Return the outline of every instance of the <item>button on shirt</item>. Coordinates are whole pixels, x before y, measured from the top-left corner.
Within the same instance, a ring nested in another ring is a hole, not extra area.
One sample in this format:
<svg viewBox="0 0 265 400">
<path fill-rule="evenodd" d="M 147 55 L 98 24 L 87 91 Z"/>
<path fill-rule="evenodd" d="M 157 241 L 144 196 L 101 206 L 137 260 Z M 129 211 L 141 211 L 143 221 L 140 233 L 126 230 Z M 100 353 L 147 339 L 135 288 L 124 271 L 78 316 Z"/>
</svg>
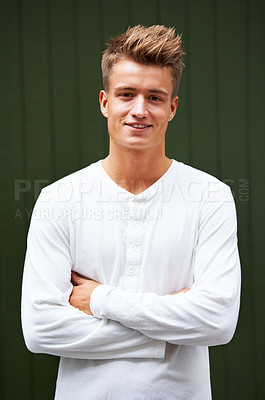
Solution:
<svg viewBox="0 0 265 400">
<path fill-rule="evenodd" d="M 238 315 L 240 291 L 240 272 L 236 232 L 236 215 L 233 199 L 229 188 L 212 176 L 173 160 L 171 166 L 159 180 L 141 194 L 133 195 L 112 181 L 99 161 L 54 183 L 43 190 L 34 208 L 29 232 L 22 291 L 22 323 L 26 344 L 31 351 L 61 356 L 55 400 L 85 399 L 94 400 L 141 400 L 145 399 L 156 400 L 211 400 L 208 346 L 227 343 L 233 336 Z M 93 291 L 90 304 L 93 316 L 88 315 L 70 305 L 68 300 L 72 290 L 71 270 L 102 283 Z M 170 295 L 186 287 L 192 289 L 185 293 Z"/>
</svg>

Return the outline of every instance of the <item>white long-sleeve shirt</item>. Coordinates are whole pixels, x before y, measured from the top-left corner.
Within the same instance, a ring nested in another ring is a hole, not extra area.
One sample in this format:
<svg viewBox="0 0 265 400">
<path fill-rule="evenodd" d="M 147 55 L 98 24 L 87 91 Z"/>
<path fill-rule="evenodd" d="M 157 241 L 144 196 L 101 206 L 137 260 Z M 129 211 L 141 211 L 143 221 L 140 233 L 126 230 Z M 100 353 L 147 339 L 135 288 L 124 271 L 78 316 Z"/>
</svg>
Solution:
<svg viewBox="0 0 265 400">
<path fill-rule="evenodd" d="M 141 194 L 134 195 L 121 188 L 106 174 L 100 161 L 58 181 L 43 190 L 34 208 L 29 232 L 22 291 L 22 323 L 26 344 L 31 351 L 61 356 L 55 399 L 60 400 L 129 400 L 172 400 L 211 400 L 208 346 L 227 343 L 233 337 L 238 315 L 240 292 L 240 271 L 236 232 L 236 217 L 233 199 L 229 188 L 212 176 L 173 160 L 169 169 L 159 180 Z M 71 270 L 102 283 L 93 292 L 91 300 L 92 317 L 69 305 L 69 297 L 72 291 Z M 192 288 L 189 292 L 169 295 L 186 287 Z"/>
</svg>

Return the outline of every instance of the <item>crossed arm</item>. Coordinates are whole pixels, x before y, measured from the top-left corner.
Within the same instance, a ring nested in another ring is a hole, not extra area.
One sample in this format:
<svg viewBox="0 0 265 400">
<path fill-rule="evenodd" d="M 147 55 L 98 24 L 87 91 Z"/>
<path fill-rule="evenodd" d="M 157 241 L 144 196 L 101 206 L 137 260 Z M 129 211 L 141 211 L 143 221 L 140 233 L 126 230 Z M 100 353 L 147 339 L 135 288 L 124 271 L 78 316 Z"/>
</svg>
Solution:
<svg viewBox="0 0 265 400">
<path fill-rule="evenodd" d="M 87 314 L 93 316 L 90 305 L 91 298 L 93 291 L 101 284 L 91 279 L 84 278 L 72 270 L 71 279 L 74 284 L 72 292 L 69 299 L 69 303 L 74 307 Z M 184 293 L 190 290 L 189 288 L 185 288 L 176 292 L 170 293 L 171 295 L 175 295 L 183 292 Z"/>
<path fill-rule="evenodd" d="M 141 293 L 129 292 L 91 280 L 87 280 L 75 274 L 71 276 L 72 260 L 69 248 L 69 235 L 65 221 L 47 220 L 37 220 L 32 222 L 28 238 L 28 247 L 24 272 L 22 292 L 22 325 L 26 344 L 31 351 L 75 358 L 92 359 L 108 359 L 129 357 L 160 358 L 164 356 L 165 343 L 209 346 L 226 343 L 230 340 L 235 329 L 238 314 L 240 291 L 240 272 L 237 248 L 235 211 L 229 206 L 221 215 L 217 212 L 212 219 L 209 206 L 201 225 L 194 263 L 194 281 L 190 290 L 184 289 L 180 292 L 161 296 L 154 293 Z M 75 282 L 76 286 L 72 286 L 71 279 Z"/>
</svg>

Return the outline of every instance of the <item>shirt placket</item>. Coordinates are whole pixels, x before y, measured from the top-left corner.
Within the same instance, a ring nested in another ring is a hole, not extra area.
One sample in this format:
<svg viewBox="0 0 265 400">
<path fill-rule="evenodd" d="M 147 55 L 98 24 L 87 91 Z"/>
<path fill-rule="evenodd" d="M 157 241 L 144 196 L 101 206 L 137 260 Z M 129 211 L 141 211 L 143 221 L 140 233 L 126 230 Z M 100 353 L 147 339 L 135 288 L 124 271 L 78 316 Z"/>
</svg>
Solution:
<svg viewBox="0 0 265 400">
<path fill-rule="evenodd" d="M 126 290 L 137 292 L 139 283 L 139 278 L 140 266 L 142 250 L 144 231 L 143 227 L 144 217 L 144 202 L 140 200 L 134 200 L 129 203 L 129 208 L 130 218 L 128 222 L 127 243 L 126 250 L 125 265 L 124 288 Z"/>
</svg>

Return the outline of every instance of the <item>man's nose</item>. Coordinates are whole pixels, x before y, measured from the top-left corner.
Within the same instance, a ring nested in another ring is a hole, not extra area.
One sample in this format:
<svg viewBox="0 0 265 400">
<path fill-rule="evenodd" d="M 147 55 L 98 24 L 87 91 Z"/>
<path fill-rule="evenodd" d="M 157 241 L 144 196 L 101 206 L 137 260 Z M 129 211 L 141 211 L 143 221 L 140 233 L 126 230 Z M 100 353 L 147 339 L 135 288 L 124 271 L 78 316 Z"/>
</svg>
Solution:
<svg viewBox="0 0 265 400">
<path fill-rule="evenodd" d="M 146 99 L 142 96 L 136 96 L 133 103 L 133 107 L 131 111 L 133 116 L 140 118 L 142 118 L 147 117 L 148 113 L 147 104 Z"/>
</svg>

